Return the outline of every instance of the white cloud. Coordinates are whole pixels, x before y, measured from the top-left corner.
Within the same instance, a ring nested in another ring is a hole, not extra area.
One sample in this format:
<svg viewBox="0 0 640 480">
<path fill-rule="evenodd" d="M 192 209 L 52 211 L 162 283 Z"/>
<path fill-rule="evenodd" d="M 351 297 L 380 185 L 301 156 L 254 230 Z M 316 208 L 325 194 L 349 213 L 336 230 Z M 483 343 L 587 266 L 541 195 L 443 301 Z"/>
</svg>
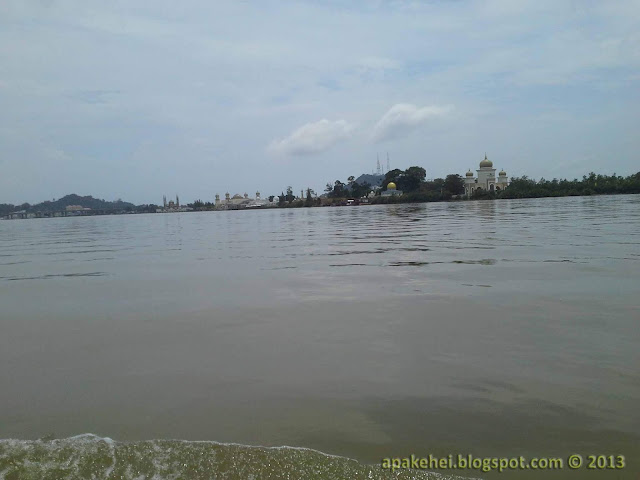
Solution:
<svg viewBox="0 0 640 480">
<path fill-rule="evenodd" d="M 426 106 L 420 108 L 412 104 L 406 104 L 402 103 L 393 105 L 374 126 L 372 137 L 374 141 L 378 142 L 405 135 L 431 119 L 441 117 L 452 110 L 452 106 Z"/>
<path fill-rule="evenodd" d="M 327 150 L 337 143 L 350 137 L 355 127 L 344 120 L 329 121 L 325 118 L 317 122 L 305 124 L 291 133 L 289 136 L 279 140 L 275 140 L 269 145 L 268 150 L 273 153 L 288 155 L 304 155 L 322 152 Z"/>
</svg>

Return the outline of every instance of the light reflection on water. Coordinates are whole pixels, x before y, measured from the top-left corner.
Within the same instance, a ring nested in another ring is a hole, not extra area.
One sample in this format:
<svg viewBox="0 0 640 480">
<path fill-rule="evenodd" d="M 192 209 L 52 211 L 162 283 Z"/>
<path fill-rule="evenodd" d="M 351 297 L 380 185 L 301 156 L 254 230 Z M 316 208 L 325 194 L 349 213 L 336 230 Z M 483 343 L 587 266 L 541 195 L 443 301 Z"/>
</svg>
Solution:
<svg viewBox="0 0 640 480">
<path fill-rule="evenodd" d="M 640 359 L 637 328 L 640 245 L 640 197 L 616 196 L 258 211 L 66 218 L 0 222 L 1 383 L 5 392 L 0 398 L 0 437 L 34 438 L 52 432 L 61 437 L 89 431 L 119 439 L 180 438 L 253 444 L 306 446 L 371 462 L 395 454 L 468 451 L 486 455 L 529 454 L 616 449 L 639 453 Z"/>
</svg>

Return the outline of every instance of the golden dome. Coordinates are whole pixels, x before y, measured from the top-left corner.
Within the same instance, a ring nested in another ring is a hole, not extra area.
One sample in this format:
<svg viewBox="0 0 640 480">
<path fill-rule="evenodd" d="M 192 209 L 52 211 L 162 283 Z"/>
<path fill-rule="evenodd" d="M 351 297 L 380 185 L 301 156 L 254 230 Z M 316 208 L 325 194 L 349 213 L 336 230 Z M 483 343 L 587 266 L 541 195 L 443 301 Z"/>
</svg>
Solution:
<svg viewBox="0 0 640 480">
<path fill-rule="evenodd" d="M 387 186 L 387 189 L 390 190 L 395 190 L 396 188 L 396 184 L 394 182 L 390 182 Z"/>
<path fill-rule="evenodd" d="M 499 173 L 499 176 L 506 176 L 506 172 L 503 170 L 502 169 Z"/>
<path fill-rule="evenodd" d="M 470 170 L 464 174 L 468 177 L 472 177 L 473 175 L 473 174 Z"/>
<path fill-rule="evenodd" d="M 488 160 L 487 156 L 485 153 L 485 158 L 479 163 L 480 168 L 487 167 L 493 167 L 493 165 L 492 161 Z"/>
</svg>

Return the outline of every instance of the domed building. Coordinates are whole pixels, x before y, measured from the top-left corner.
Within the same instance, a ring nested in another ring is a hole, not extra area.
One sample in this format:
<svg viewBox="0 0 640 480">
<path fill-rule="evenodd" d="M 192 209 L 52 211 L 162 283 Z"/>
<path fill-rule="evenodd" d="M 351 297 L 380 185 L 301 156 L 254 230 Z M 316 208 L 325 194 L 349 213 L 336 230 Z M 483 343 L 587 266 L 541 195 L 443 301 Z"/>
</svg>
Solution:
<svg viewBox="0 0 640 480">
<path fill-rule="evenodd" d="M 509 181 L 505 171 L 501 170 L 498 175 L 498 179 L 496 181 L 496 170 L 493 166 L 493 162 L 487 158 L 486 153 L 484 158 L 480 163 L 477 172 L 477 177 L 475 177 L 471 171 L 466 172 L 464 182 L 466 196 L 470 196 L 477 191 L 499 191 L 508 187 Z"/>
<path fill-rule="evenodd" d="M 233 210 L 247 208 L 269 207 L 273 207 L 277 206 L 277 201 L 272 202 L 267 199 L 262 199 L 259 191 L 255 193 L 255 198 L 250 198 L 248 194 L 244 192 L 244 195 L 236 194 L 232 196 L 227 192 L 224 200 L 221 200 L 219 194 L 215 194 L 215 205 L 217 209 L 224 210 Z"/>
<path fill-rule="evenodd" d="M 398 196 L 403 194 L 402 190 L 397 190 L 396 184 L 393 182 L 391 182 L 387 184 L 387 188 L 385 191 L 381 192 L 381 196 Z"/>
<path fill-rule="evenodd" d="M 167 213 L 180 212 L 191 211 L 192 209 L 191 207 L 181 206 L 178 195 L 176 195 L 175 203 L 173 200 L 167 200 L 167 196 L 163 196 L 163 208 L 157 208 L 156 211 L 158 213 Z"/>
</svg>

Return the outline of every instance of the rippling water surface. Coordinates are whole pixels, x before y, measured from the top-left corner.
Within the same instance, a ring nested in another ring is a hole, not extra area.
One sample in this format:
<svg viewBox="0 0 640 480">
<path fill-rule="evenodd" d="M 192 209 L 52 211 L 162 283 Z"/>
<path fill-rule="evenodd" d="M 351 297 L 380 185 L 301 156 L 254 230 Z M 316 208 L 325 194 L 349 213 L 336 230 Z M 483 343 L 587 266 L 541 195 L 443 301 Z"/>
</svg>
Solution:
<svg viewBox="0 0 640 480">
<path fill-rule="evenodd" d="M 611 196 L 308 209 L 62 218 L 0 222 L 0 437 L 24 440 L 0 442 L 0 477 L 12 478 L 6 466 L 36 449 L 54 465 L 58 446 L 81 449 L 113 445 L 97 437 L 78 437 L 60 442 L 26 442 L 49 434 L 61 439 L 89 432 L 119 440 L 121 449 L 165 448 L 160 439 L 201 440 L 252 445 L 305 447 L 358 460 L 364 478 L 373 474 L 363 466 L 391 456 L 470 453 L 480 456 L 625 454 L 628 466 L 624 471 L 560 472 L 547 478 L 637 478 L 640 455 L 640 357 L 638 321 L 640 317 L 640 196 Z M 249 469 L 243 473 L 214 466 L 223 478 L 262 478 L 271 450 L 256 459 L 254 450 L 235 451 L 228 445 L 223 453 Z M 316 452 L 292 449 L 280 461 L 323 472 L 324 457 Z M 181 442 L 184 455 L 216 455 L 200 451 L 205 444 Z M 456 473 L 491 478 L 491 474 L 469 471 Z M 326 473 L 323 478 L 340 478 L 344 473 Z M 186 477 L 199 478 L 195 466 Z M 507 478 L 528 478 L 523 471 Z M 157 478 L 174 478 L 156 471 Z"/>
</svg>

